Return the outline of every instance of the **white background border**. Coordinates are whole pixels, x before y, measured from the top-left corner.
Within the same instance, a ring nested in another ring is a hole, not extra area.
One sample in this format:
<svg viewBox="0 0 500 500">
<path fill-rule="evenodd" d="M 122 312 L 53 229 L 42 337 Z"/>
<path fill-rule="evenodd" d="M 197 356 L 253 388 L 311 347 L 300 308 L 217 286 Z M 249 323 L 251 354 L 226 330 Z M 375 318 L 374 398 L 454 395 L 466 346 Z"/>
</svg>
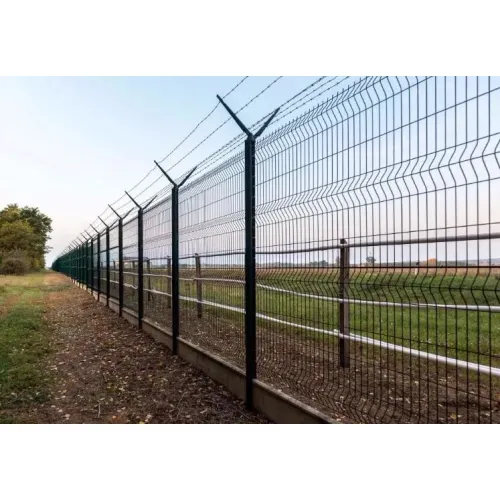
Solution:
<svg viewBox="0 0 500 500">
<path fill-rule="evenodd" d="M 493 2 L 389 1 L 324 2 L 316 1 L 188 1 L 182 2 L 120 1 L 0 1 L 0 75 L 201 75 L 422 74 L 498 74 L 498 21 Z M 400 499 L 447 498 L 493 498 L 498 496 L 499 426 L 341 426 L 0 426 L 0 496 L 6 499 L 106 499 L 147 498 L 282 499 L 367 498 Z"/>
</svg>

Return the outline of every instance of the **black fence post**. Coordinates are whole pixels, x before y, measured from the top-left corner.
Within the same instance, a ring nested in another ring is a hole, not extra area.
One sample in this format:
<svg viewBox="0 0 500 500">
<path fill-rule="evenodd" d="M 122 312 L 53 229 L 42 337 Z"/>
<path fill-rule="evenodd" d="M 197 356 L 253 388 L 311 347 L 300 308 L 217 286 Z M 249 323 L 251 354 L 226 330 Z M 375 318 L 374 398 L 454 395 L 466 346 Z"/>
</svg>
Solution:
<svg viewBox="0 0 500 500">
<path fill-rule="evenodd" d="M 84 274 L 85 266 L 84 256 L 85 248 L 85 240 L 81 243 L 80 250 L 80 282 L 83 287 L 85 280 Z"/>
<path fill-rule="evenodd" d="M 85 230 L 88 236 L 87 249 L 87 291 L 89 288 L 92 293 L 93 291 L 93 236 Z"/>
<path fill-rule="evenodd" d="M 88 264 L 87 259 L 87 252 L 88 240 L 84 240 L 83 244 L 82 253 L 82 267 L 83 285 L 85 286 L 85 290 L 87 290 L 88 286 L 87 285 L 87 275 L 88 277 L 87 268 Z"/>
<path fill-rule="evenodd" d="M 81 279 L 82 285 L 86 286 L 86 264 L 85 260 L 86 254 L 86 248 L 87 242 L 85 239 L 81 247 Z"/>
<path fill-rule="evenodd" d="M 126 191 L 125 192 L 130 199 L 136 206 L 138 210 L 137 221 L 137 234 L 138 256 L 138 284 L 137 290 L 138 302 L 138 328 L 140 329 L 142 325 L 142 269 L 141 271 L 142 263 L 142 208 L 132 196 Z M 136 284 L 133 282 L 133 286 Z M 123 270 L 121 274 L 123 275 Z M 131 263 L 134 265 L 134 262 Z"/>
<path fill-rule="evenodd" d="M 72 277 L 74 282 L 76 282 L 77 270 L 77 255 L 78 247 L 75 242 L 74 245 L 72 252 L 73 256 L 73 275 Z"/>
<path fill-rule="evenodd" d="M 108 226 L 106 229 L 106 298 L 107 296 L 106 302 L 106 304 L 109 308 L 110 288 L 110 233 L 110 229 Z"/>
<path fill-rule="evenodd" d="M 74 280 L 74 269 L 73 271 L 74 265 L 74 250 L 71 244 L 70 243 L 70 248 L 68 256 L 69 258 L 69 270 L 68 275 L 73 282 Z"/>
<path fill-rule="evenodd" d="M 144 283 L 143 276 L 144 278 L 143 257 L 143 211 L 153 202 L 156 197 L 155 196 L 143 207 L 137 203 L 137 202 L 126 190 L 125 192 L 138 209 L 138 217 L 137 221 L 138 235 L 138 284 L 138 329 L 142 328 L 142 324 L 144 307 L 144 302 L 143 298 L 144 290 Z"/>
<path fill-rule="evenodd" d="M 105 237 L 106 245 L 106 304 L 109 308 L 110 288 L 110 233 L 110 227 L 99 217 L 106 229 Z"/>
<path fill-rule="evenodd" d="M 81 272 L 82 274 L 82 285 L 86 288 L 87 279 L 86 278 L 86 271 L 87 265 L 86 260 L 86 256 L 87 240 L 83 240 L 85 241 L 82 244 L 82 251 L 81 255 L 82 259 L 81 258 L 82 266 Z"/>
<path fill-rule="evenodd" d="M 88 241 L 86 238 L 82 246 L 82 270 L 83 284 L 86 290 L 87 288 L 87 251 Z"/>
<path fill-rule="evenodd" d="M 82 262 L 81 258 L 82 254 L 82 244 L 79 238 L 77 238 L 78 242 L 77 253 L 77 281 L 79 285 L 81 282 L 81 268 Z"/>
<path fill-rule="evenodd" d="M 90 240 L 89 251 L 89 285 L 90 291 L 93 292 L 94 290 L 94 268 L 93 270 L 94 265 L 93 260 L 94 238 L 92 236 Z"/>
<path fill-rule="evenodd" d="M 92 236 L 90 240 L 89 262 L 89 270 L 90 288 L 91 292 L 94 292 L 94 268 L 93 270 L 94 264 L 93 254 L 94 250 L 94 239 Z"/>
<path fill-rule="evenodd" d="M 83 285 L 86 290 L 87 288 L 87 252 L 88 240 L 85 238 L 82 245 L 82 285 Z"/>
<path fill-rule="evenodd" d="M 189 178 L 193 174 L 197 167 L 191 170 L 183 179 L 180 183 L 175 182 L 161 166 L 155 161 L 156 165 L 167 178 L 170 182 L 172 186 L 172 203 L 171 207 L 172 221 L 172 352 L 177 355 L 178 345 L 178 340 L 180 328 L 180 308 L 179 285 L 179 189 Z"/>
<path fill-rule="evenodd" d="M 256 249 L 255 186 L 256 182 L 255 177 L 256 166 L 255 157 L 255 149 L 256 139 L 262 134 L 279 110 L 276 109 L 258 131 L 254 134 L 245 126 L 237 116 L 226 104 L 221 97 L 216 96 L 247 137 L 245 141 L 245 168 L 244 172 L 245 186 L 245 302 L 245 337 L 246 359 L 246 405 L 249 409 L 253 408 L 253 382 L 257 377 L 257 364 L 256 317 L 257 313 L 256 306 Z"/>
<path fill-rule="evenodd" d="M 119 311 L 119 316 L 122 316 L 123 303 L 124 299 L 123 292 L 123 271 L 124 267 L 123 262 L 123 219 L 127 217 L 130 213 L 130 211 L 122 217 L 111 205 L 107 205 L 115 214 L 118 218 L 118 262 L 119 264 L 118 269 L 119 275 L 118 279 Z M 109 242 L 108 247 L 109 249 Z"/>
<path fill-rule="evenodd" d="M 147 284 L 148 290 L 151 290 L 152 289 L 151 280 L 151 261 L 148 257 L 146 262 L 147 268 L 147 276 L 148 274 Z M 153 298 L 151 291 L 149 291 L 147 295 L 147 301 L 150 302 Z"/>
<path fill-rule="evenodd" d="M 255 253 L 256 249 L 255 234 L 255 140 L 253 136 L 248 136 L 245 142 L 245 313 L 245 335 L 246 357 L 246 399 L 248 408 L 253 408 L 253 381 L 257 376 L 256 355 L 257 351 L 256 338 L 256 260 Z"/>
<path fill-rule="evenodd" d="M 143 265 L 143 209 L 139 207 L 138 214 L 137 224 L 138 230 L 138 328 L 141 329 L 142 327 L 142 321 L 144 312 L 144 285 L 143 276 L 144 272 Z"/>
<path fill-rule="evenodd" d="M 110 277 L 109 262 L 109 227 L 99 216 L 99 219 L 103 224 L 106 229 L 106 304 L 109 308 L 109 301 L 110 285 L 109 281 Z"/>
<path fill-rule="evenodd" d="M 93 240 L 91 236 L 89 240 L 87 243 L 87 290 L 93 291 L 92 290 L 92 252 Z"/>
<path fill-rule="evenodd" d="M 196 286 L 197 308 L 197 317 L 202 319 L 202 314 L 203 306 L 202 301 L 203 295 L 202 297 L 201 264 L 201 260 L 200 256 L 196 252 L 195 257 L 195 264 Z"/>
<path fill-rule="evenodd" d="M 76 261 L 77 253 L 77 248 L 76 244 L 72 251 L 72 278 L 73 282 L 76 282 L 77 266 L 77 259 Z"/>
<path fill-rule="evenodd" d="M 348 289 L 349 283 L 349 273 L 350 250 L 345 239 L 340 240 L 341 245 L 347 245 L 340 248 L 339 291 L 339 297 L 341 300 L 339 303 L 339 331 L 340 335 L 339 344 L 339 356 L 340 366 L 343 368 L 350 368 L 350 342 L 348 338 L 350 326 L 349 319 L 349 301 L 348 303 L 349 293 Z"/>
<path fill-rule="evenodd" d="M 179 287 L 179 250 L 178 203 L 178 186 L 174 185 L 172 192 L 172 205 L 171 209 L 172 219 L 172 321 L 173 353 L 177 355 L 178 347 L 178 341 L 180 326 L 179 318 L 180 314 Z"/>
<path fill-rule="evenodd" d="M 99 232 L 91 225 L 92 229 L 97 232 L 97 260 L 96 264 L 97 270 L 97 298 L 98 302 L 100 300 L 101 278 L 101 261 L 100 257 L 101 247 L 100 242 L 101 236 Z"/>
<path fill-rule="evenodd" d="M 167 308 L 171 309 L 172 305 L 172 258 L 168 256 L 167 261 Z"/>
<path fill-rule="evenodd" d="M 86 290 L 87 287 L 87 264 L 86 260 L 87 244 L 87 240 L 85 239 L 82 245 L 82 283 L 84 286 Z"/>
<path fill-rule="evenodd" d="M 122 312 L 124 301 L 124 295 L 123 272 L 124 268 L 123 255 L 123 218 L 120 217 L 118 225 L 118 242 L 119 278 L 118 277 L 119 285 L 119 316 L 122 317 Z"/>
<path fill-rule="evenodd" d="M 65 274 L 72 279 L 72 269 L 73 265 L 72 260 L 72 248 L 70 243 L 69 248 L 69 250 L 64 259 L 66 262 L 66 269 Z"/>
</svg>

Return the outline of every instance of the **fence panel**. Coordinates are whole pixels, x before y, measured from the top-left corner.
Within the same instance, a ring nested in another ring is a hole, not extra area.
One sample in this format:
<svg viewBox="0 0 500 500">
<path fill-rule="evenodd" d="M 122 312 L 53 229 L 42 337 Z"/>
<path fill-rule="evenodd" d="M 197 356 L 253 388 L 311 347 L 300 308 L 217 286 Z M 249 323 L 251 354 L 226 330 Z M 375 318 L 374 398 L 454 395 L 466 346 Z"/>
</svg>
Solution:
<svg viewBox="0 0 500 500">
<path fill-rule="evenodd" d="M 179 199 L 180 275 L 180 335 L 210 352 L 216 354 L 235 366 L 245 368 L 244 317 L 244 176 L 244 159 L 241 153 L 234 157 L 220 161 L 214 171 L 181 189 Z M 203 308 L 198 301 L 201 294 L 203 301 Z"/>
<path fill-rule="evenodd" d="M 171 293 L 172 295 L 171 278 L 172 274 L 171 267 L 172 246 L 171 205 L 171 197 L 148 209 L 144 214 L 144 288 L 144 317 L 156 323 L 164 328 L 171 329 L 172 324 Z"/>
<path fill-rule="evenodd" d="M 138 251 L 138 231 L 137 216 L 123 224 L 123 301 L 123 306 L 136 312 L 138 312 Z"/>
<path fill-rule="evenodd" d="M 109 239 L 110 243 L 110 257 L 109 255 L 110 263 L 110 296 L 117 300 L 119 299 L 119 227 L 115 225 L 110 231 Z"/>
<path fill-rule="evenodd" d="M 91 270 L 92 288 L 95 292 L 99 290 L 99 260 L 98 243 L 98 239 L 94 238 L 92 241 L 91 260 Z"/>
<path fill-rule="evenodd" d="M 491 104 L 500 91 L 486 79 L 413 77 L 401 78 L 365 78 L 316 109 L 258 143 L 257 195 L 258 229 L 259 376 L 271 384 L 288 391 L 331 413 L 363 421 L 416 422 L 491 421 L 493 412 L 498 421 L 499 379 L 491 370 L 500 367 L 499 330 L 498 296 L 498 264 L 491 259 L 500 253 L 499 241 L 489 236 L 500 219 L 490 212 L 492 187 L 498 185 L 498 165 L 492 156 L 498 144 L 500 129 L 491 130 Z"/>
<path fill-rule="evenodd" d="M 368 422 L 500 423 L 500 212 L 496 198 L 500 185 L 500 77 L 363 77 L 306 113 L 256 140 L 256 233 L 257 379 L 331 415 L 345 420 Z M 245 159 L 242 143 L 214 155 L 179 191 L 180 336 L 240 368 L 245 369 L 245 230 Z M 144 317 L 165 328 L 172 329 L 172 199 L 159 197 L 157 204 L 145 210 L 143 218 Z M 105 277 L 106 241 L 101 236 L 99 253 L 96 238 L 79 252 L 62 255 L 53 268 L 77 277 L 80 262 L 82 278 L 96 289 Z M 138 312 L 138 225 L 135 217 L 123 224 L 124 306 Z M 110 291 L 113 298 L 120 296 L 118 271 L 119 258 L 118 227 L 110 231 Z"/>
<path fill-rule="evenodd" d="M 106 295 L 107 291 L 106 286 L 107 288 L 107 260 L 106 237 L 106 233 L 105 231 L 99 235 L 100 245 L 99 249 L 100 251 L 99 255 L 100 273 L 99 271 L 100 280 L 99 287 L 100 293 Z"/>
</svg>

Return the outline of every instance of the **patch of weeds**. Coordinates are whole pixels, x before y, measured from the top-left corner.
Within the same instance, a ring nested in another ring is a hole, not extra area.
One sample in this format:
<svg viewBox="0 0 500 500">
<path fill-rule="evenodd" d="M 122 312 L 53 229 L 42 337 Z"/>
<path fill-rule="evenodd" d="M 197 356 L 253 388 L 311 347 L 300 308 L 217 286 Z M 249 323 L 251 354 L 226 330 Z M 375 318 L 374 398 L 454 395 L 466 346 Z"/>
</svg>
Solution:
<svg viewBox="0 0 500 500">
<path fill-rule="evenodd" d="M 43 318 L 44 309 L 36 300 L 32 290 L 22 296 L 19 302 L 10 308 L 0 319 L 0 423 L 7 423 L 15 419 L 15 408 L 25 408 L 34 403 L 45 402 L 48 398 L 48 377 L 44 372 L 44 362 L 47 355 L 50 351 L 48 331 Z M 5 414 L 5 410 L 9 411 L 10 416 Z"/>
</svg>

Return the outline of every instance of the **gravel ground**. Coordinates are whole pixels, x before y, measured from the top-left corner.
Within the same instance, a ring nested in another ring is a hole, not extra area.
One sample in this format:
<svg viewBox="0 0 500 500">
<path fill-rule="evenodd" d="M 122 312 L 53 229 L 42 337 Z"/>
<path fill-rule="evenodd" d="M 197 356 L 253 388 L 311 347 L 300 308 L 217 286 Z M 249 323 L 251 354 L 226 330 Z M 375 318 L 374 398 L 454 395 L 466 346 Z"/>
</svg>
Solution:
<svg viewBox="0 0 500 500">
<path fill-rule="evenodd" d="M 103 305 L 98 303 L 87 293 L 73 285 L 48 294 L 46 317 L 52 329 L 52 352 L 47 368 L 53 376 L 53 385 L 49 401 L 26 411 L 23 421 L 35 423 L 269 423 L 263 416 L 246 410 L 243 403 L 202 373 L 171 353 L 166 347 L 157 343 L 145 333 L 139 331 Z M 69 283 L 69 279 L 61 275 L 51 274 L 49 279 L 52 285 Z"/>
</svg>

